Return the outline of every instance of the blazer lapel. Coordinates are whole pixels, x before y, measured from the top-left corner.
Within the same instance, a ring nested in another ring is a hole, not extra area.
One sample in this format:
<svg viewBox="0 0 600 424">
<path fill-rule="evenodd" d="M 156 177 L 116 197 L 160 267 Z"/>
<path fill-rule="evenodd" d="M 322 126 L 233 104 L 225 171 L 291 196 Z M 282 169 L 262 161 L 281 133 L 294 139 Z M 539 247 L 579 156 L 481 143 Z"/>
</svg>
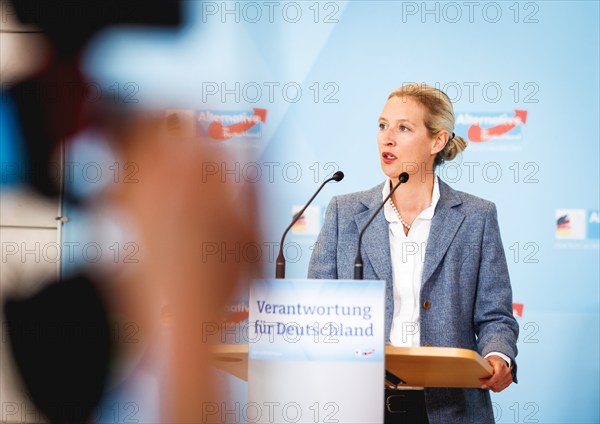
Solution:
<svg viewBox="0 0 600 424">
<path fill-rule="evenodd" d="M 432 221 L 426 252 L 422 278 L 422 285 L 426 283 L 440 263 L 456 234 L 464 218 L 464 214 L 456 206 L 463 204 L 457 192 L 439 179 L 440 197 Z"/>
<path fill-rule="evenodd" d="M 362 241 L 361 251 L 364 264 L 369 261 L 378 279 L 386 281 L 385 312 L 385 341 L 389 341 L 392 320 L 394 307 L 393 300 L 393 285 L 389 233 L 388 223 L 385 219 L 383 212 L 379 212 L 369 227 L 365 232 Z M 383 184 L 381 184 L 369 191 L 362 202 L 368 209 L 355 215 L 355 220 L 359 233 L 365 226 L 372 215 L 382 202 L 382 192 Z"/>
<path fill-rule="evenodd" d="M 363 261 L 368 260 L 379 279 L 392 282 L 392 267 L 390 249 L 390 237 L 387 222 L 381 210 L 379 212 L 363 236 L 361 249 Z M 382 184 L 370 190 L 365 198 L 362 202 L 368 209 L 354 216 L 354 220 L 359 232 L 364 228 L 371 216 L 379 206 L 383 200 L 381 197 Z"/>
</svg>

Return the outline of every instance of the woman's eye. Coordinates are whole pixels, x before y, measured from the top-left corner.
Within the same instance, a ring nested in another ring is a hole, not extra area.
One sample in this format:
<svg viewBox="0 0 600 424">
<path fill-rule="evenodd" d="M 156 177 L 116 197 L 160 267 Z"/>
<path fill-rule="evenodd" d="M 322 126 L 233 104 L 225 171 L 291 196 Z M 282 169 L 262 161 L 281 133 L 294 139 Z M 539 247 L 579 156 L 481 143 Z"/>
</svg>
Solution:
<svg viewBox="0 0 600 424">
<path fill-rule="evenodd" d="M 403 132 L 410 131 L 408 130 L 410 129 L 405 126 L 402 125 L 398 127 L 401 132 Z"/>
<path fill-rule="evenodd" d="M 379 129 L 381 130 L 385 130 L 387 127 L 388 126 L 384 123 L 379 123 Z"/>
</svg>

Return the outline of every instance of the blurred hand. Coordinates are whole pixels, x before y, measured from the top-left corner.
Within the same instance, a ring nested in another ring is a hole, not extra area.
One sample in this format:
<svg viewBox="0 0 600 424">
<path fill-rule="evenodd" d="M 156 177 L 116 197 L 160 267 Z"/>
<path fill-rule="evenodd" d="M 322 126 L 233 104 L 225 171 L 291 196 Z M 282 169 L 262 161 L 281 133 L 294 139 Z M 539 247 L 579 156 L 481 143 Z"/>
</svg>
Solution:
<svg viewBox="0 0 600 424">
<path fill-rule="evenodd" d="M 232 162 L 224 153 L 193 140 L 166 139 L 151 125 L 141 124 L 128 133 L 126 143 L 118 143 L 122 150 L 122 163 L 135 163 L 135 182 L 123 183 L 111 194 L 111 200 L 127 217 L 139 244 L 138 263 L 123 264 L 124 284 L 120 285 L 120 297 L 126 296 L 125 308 L 146 324 L 146 334 L 153 334 L 160 341 L 168 343 L 167 385 L 163 419 L 168 422 L 189 423 L 202 422 L 202 405 L 211 398 L 211 346 L 204 336 L 206 325 L 220 324 L 223 308 L 228 299 L 239 291 L 241 285 L 256 276 L 257 264 L 247 261 L 243 253 L 249 244 L 258 241 L 259 221 L 254 187 L 234 182 L 218 173 L 207 174 L 205 164 Z M 167 301 L 169 312 L 169 337 L 162 341 L 156 316 Z"/>
</svg>

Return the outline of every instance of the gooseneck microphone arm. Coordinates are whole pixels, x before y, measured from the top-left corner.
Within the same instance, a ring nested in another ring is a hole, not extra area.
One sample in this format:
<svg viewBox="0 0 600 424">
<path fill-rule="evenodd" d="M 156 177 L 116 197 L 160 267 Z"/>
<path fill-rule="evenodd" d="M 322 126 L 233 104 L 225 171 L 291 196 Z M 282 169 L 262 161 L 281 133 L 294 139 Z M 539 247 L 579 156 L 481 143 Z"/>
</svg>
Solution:
<svg viewBox="0 0 600 424">
<path fill-rule="evenodd" d="M 388 200 L 393 194 L 400 185 L 408 181 L 409 176 L 405 171 L 399 175 L 399 181 L 393 188 L 388 195 L 381 204 L 376 211 L 370 218 L 359 234 L 357 254 L 354 265 L 354 280 L 363 280 L 363 262 L 361 254 L 361 249 L 362 239 L 364 234 L 366 230 Z"/>
<path fill-rule="evenodd" d="M 279 253 L 276 262 L 276 278 L 281 279 L 285 278 L 285 267 L 286 263 L 285 258 L 283 252 L 284 240 L 287 234 L 292 227 L 300 218 L 304 212 L 318 194 L 326 184 L 332 181 L 340 182 L 344 177 L 344 172 L 338 171 L 333 174 L 333 176 L 324 181 L 318 189 L 306 204 L 299 212 L 295 214 L 292 221 L 286 229 L 282 236 L 280 244 Z"/>
</svg>

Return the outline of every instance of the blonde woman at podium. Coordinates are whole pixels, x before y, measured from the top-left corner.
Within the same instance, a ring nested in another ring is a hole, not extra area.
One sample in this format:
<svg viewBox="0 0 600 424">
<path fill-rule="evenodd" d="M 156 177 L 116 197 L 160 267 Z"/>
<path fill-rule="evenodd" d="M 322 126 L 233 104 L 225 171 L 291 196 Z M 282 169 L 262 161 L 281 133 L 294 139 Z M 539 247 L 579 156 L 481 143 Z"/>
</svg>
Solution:
<svg viewBox="0 0 600 424">
<path fill-rule="evenodd" d="M 413 84 L 403 86 L 390 94 L 379 119 L 378 143 L 380 164 L 387 179 L 382 184 L 365 191 L 334 197 L 328 206 L 325 221 L 310 261 L 309 278 L 352 279 L 359 234 L 369 219 L 399 181 L 400 173 L 408 172 L 409 180 L 400 185 L 363 234 L 362 251 L 364 279 L 386 280 L 386 342 L 396 346 L 425 346 L 454 347 L 475 350 L 488 361 L 493 369 L 492 377 L 483 381 L 480 389 L 432 388 L 405 390 L 385 390 L 385 423 L 482 424 L 494 422 L 490 391 L 500 392 L 516 381 L 516 365 L 518 325 L 512 314 L 512 291 L 494 203 L 453 189 L 433 173 L 436 166 L 452 159 L 467 146 L 465 140 L 454 133 L 455 119 L 451 101 L 445 93 L 431 86 Z"/>
</svg>

